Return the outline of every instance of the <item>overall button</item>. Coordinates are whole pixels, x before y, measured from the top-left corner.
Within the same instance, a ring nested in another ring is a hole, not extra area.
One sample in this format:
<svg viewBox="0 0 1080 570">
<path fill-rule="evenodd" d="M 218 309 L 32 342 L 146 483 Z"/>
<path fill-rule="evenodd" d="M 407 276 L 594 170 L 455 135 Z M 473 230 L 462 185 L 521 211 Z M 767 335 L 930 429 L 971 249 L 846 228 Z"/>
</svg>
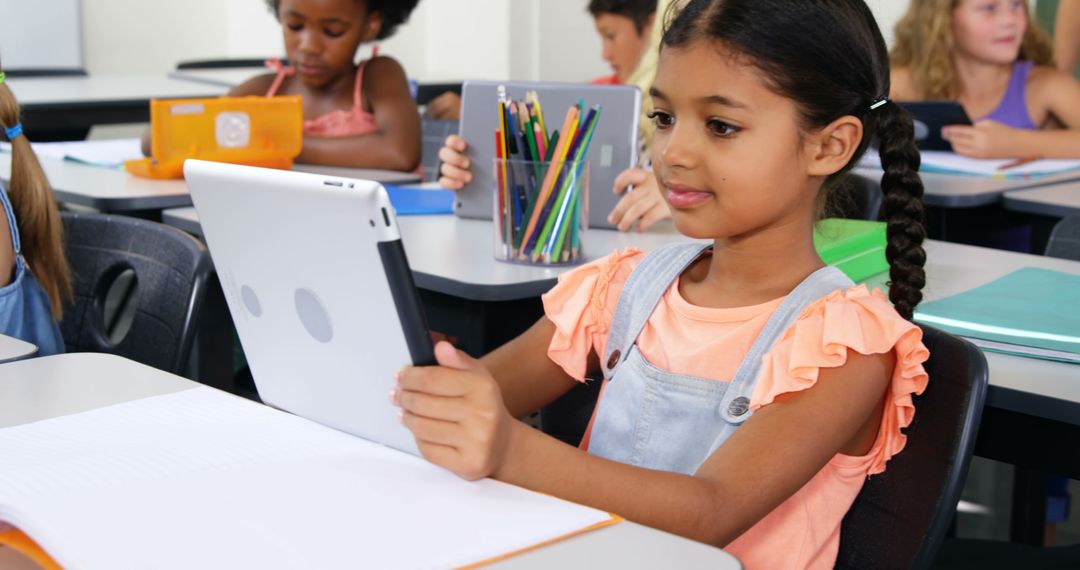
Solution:
<svg viewBox="0 0 1080 570">
<path fill-rule="evenodd" d="M 744 415 L 749 409 L 749 398 L 744 396 L 740 396 L 731 401 L 728 407 L 728 413 L 733 416 L 738 417 Z"/>
<path fill-rule="evenodd" d="M 616 351 L 612 352 L 607 362 L 607 367 L 609 370 L 614 368 L 618 364 L 621 353 L 619 350 L 614 350 Z"/>
</svg>

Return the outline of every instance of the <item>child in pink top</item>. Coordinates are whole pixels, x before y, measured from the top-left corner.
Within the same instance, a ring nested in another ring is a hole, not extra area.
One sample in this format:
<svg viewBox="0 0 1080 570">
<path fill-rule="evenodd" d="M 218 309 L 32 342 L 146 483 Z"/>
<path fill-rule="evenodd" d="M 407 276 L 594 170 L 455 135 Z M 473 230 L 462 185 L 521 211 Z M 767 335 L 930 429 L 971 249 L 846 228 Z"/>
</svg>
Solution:
<svg viewBox="0 0 1080 570">
<path fill-rule="evenodd" d="M 657 130 L 652 156 L 657 182 L 680 232 L 703 241 L 665 247 L 646 255 L 632 250 L 613 254 L 566 274 L 544 298 L 546 316 L 520 337 L 477 362 L 441 342 L 435 348 L 440 366 L 402 369 L 393 396 L 424 457 L 468 479 L 487 476 L 618 514 L 631 520 L 728 549 L 749 568 L 832 568 L 837 556 L 841 521 L 867 478 L 881 472 L 906 443 L 903 430 L 915 416 L 912 395 L 923 392 L 928 381 L 920 328 L 909 322 L 925 282 L 921 190 L 911 117 L 889 99 L 889 66 L 885 44 L 868 7 L 860 0 L 690 0 L 665 31 L 653 94 Z M 857 164 L 873 136 L 880 142 L 891 283 L 889 296 L 855 285 L 835 268 L 824 266 L 813 245 L 812 232 L 823 197 L 835 179 Z M 604 376 L 603 389 L 583 446 L 574 448 L 514 420 L 546 405 L 587 377 Z"/>
<path fill-rule="evenodd" d="M 304 130 L 303 149 L 296 162 L 338 166 L 409 171 L 416 169 L 420 162 L 420 121 L 404 70 L 396 60 L 373 53 L 372 57 L 357 64 L 354 59 L 361 44 L 389 37 L 414 9 L 418 1 L 364 0 L 267 0 L 269 7 L 282 23 L 286 51 L 290 66 L 286 67 L 279 62 L 269 62 L 275 73 L 256 77 L 234 88 L 230 95 L 299 95 L 303 96 Z"/>
</svg>

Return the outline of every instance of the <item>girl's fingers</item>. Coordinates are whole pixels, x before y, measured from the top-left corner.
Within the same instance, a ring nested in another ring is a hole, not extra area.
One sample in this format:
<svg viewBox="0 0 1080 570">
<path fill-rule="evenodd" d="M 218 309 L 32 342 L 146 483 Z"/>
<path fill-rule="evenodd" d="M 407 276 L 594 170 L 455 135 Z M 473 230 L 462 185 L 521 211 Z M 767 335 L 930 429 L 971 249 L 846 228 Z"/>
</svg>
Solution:
<svg viewBox="0 0 1080 570">
<path fill-rule="evenodd" d="M 461 152 L 449 146 L 444 146 L 439 149 L 438 155 L 439 159 L 445 164 L 453 165 L 463 169 L 469 168 L 469 159 Z"/>
<path fill-rule="evenodd" d="M 394 390 L 395 403 L 404 410 L 413 414 L 431 419 L 455 422 L 459 422 L 465 417 L 466 413 L 463 407 L 463 399 L 459 397 L 434 396 L 429 394 L 406 390 Z"/>
<path fill-rule="evenodd" d="M 467 395 L 473 388 L 475 384 L 470 377 L 471 372 L 457 370 L 436 366 L 429 366 L 425 367 L 405 367 L 396 376 L 398 391 L 413 391 L 435 396 L 450 397 L 461 397 Z"/>
<path fill-rule="evenodd" d="M 458 167 L 449 163 L 443 163 L 440 170 L 441 177 L 456 181 L 462 185 L 471 181 L 472 179 L 472 175 L 470 171 Z"/>
<path fill-rule="evenodd" d="M 462 439 L 460 424 L 418 416 L 407 411 L 402 411 L 401 423 L 410 430 L 418 441 L 452 447 L 456 446 Z"/>
</svg>

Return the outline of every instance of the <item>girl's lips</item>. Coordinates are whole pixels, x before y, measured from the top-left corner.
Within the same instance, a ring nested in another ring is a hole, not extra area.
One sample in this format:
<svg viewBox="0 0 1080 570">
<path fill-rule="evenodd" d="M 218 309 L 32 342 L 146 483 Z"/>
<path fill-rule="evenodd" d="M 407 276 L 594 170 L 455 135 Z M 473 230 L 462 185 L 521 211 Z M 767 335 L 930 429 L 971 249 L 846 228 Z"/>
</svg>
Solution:
<svg viewBox="0 0 1080 570">
<path fill-rule="evenodd" d="M 666 198 L 669 204 L 673 207 L 679 209 L 686 209 L 695 207 L 712 198 L 711 192 L 702 191 L 683 186 L 675 185 L 667 185 Z"/>
<path fill-rule="evenodd" d="M 325 72 L 325 68 L 320 66 L 316 66 L 303 64 L 298 64 L 298 70 L 300 74 L 307 75 L 320 75 Z"/>
</svg>

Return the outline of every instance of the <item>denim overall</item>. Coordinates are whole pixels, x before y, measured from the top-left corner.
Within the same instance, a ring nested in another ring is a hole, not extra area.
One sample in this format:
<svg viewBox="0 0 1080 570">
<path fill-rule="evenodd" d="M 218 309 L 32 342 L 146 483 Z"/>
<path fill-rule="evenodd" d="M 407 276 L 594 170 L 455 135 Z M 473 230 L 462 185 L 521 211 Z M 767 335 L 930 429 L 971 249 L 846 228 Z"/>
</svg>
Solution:
<svg viewBox="0 0 1080 570">
<path fill-rule="evenodd" d="M 53 320 L 51 303 L 41 286 L 34 276 L 21 253 L 20 238 L 15 216 L 6 190 L 0 185 L 0 197 L 10 230 L 12 243 L 16 254 L 15 270 L 11 282 L 0 289 L 0 333 L 12 337 L 37 345 L 38 349 L 37 355 L 42 356 L 63 353 L 66 348 L 57 323 Z"/>
<path fill-rule="evenodd" d="M 707 244 L 677 244 L 659 249 L 647 256 L 633 272 L 622 289 L 601 364 L 606 382 L 592 429 L 588 451 L 594 455 L 646 468 L 691 474 L 753 414 L 749 406 L 763 358 L 780 335 L 791 326 L 809 305 L 836 290 L 851 287 L 854 283 L 835 267 L 825 267 L 811 274 L 790 293 L 769 319 L 742 362 L 730 383 L 671 373 L 659 369 L 645 360 L 636 346 L 637 338 L 659 301 L 677 277 L 711 245 Z"/>
</svg>

